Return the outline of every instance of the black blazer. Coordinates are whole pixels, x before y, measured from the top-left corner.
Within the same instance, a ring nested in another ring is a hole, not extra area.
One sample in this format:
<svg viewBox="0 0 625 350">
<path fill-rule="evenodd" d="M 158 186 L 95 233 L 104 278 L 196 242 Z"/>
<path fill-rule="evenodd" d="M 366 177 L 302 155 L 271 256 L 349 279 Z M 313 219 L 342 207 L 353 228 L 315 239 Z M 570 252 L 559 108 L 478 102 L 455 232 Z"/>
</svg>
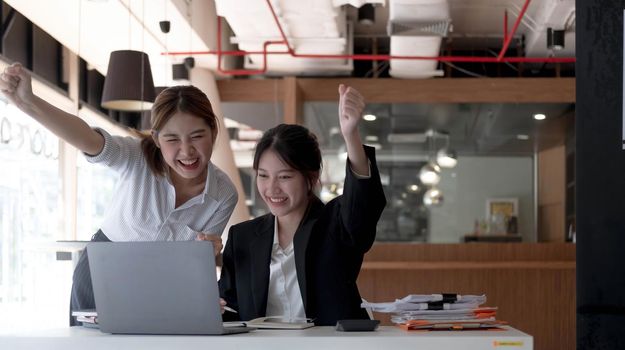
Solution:
<svg viewBox="0 0 625 350">
<path fill-rule="evenodd" d="M 370 162 L 371 177 L 366 179 L 357 179 L 347 165 L 343 194 L 324 205 L 317 197 L 313 198 L 295 234 L 293 243 L 298 281 L 307 317 L 314 318 L 317 325 L 333 325 L 340 319 L 367 318 L 366 311 L 360 307 L 361 299 L 356 283 L 364 255 L 374 243 L 377 222 L 385 206 L 386 202 L 378 171 L 373 148 L 365 146 L 365 151 Z M 271 255 L 274 230 L 274 215 L 269 214 L 231 227 L 223 256 L 223 265 L 219 285 L 221 297 L 225 299 L 228 305 L 238 311 L 238 318 L 245 320 L 265 316 L 267 303 Z M 224 315 L 225 320 L 236 319 L 236 315 Z"/>
</svg>

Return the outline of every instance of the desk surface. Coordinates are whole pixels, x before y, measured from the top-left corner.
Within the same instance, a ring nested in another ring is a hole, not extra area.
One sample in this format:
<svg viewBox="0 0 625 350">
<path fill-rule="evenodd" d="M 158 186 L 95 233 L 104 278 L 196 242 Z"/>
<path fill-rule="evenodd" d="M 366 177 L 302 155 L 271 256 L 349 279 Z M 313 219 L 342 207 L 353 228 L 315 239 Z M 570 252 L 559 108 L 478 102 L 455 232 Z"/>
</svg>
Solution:
<svg viewBox="0 0 625 350">
<path fill-rule="evenodd" d="M 98 330 L 78 327 L 0 335 L 0 343 L 3 349 L 49 349 L 53 350 L 84 349 L 94 350 L 107 349 L 123 350 L 128 349 L 147 349 L 151 350 L 172 349 L 198 350 L 215 349 L 223 350 L 248 348 L 277 350 L 336 349 L 355 349 L 359 350 L 376 349 L 398 350 L 403 349 L 471 350 L 476 349 L 500 349 L 531 350 L 533 346 L 533 337 L 508 326 L 504 331 L 460 331 L 408 332 L 395 327 L 380 327 L 376 332 L 336 332 L 333 327 L 315 327 L 304 330 L 258 330 L 243 334 L 220 336 L 179 336 L 157 335 L 116 335 L 102 333 Z"/>
</svg>

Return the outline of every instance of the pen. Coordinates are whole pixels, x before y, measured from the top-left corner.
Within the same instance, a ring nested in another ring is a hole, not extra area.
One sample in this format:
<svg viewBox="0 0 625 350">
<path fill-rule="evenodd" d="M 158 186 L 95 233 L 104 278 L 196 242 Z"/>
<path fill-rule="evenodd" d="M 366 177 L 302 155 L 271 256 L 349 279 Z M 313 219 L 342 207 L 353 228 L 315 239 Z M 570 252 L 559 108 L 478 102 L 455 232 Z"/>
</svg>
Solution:
<svg viewBox="0 0 625 350">
<path fill-rule="evenodd" d="M 224 306 L 224 310 L 227 311 L 235 313 L 239 313 L 237 311 L 228 306 Z"/>
</svg>

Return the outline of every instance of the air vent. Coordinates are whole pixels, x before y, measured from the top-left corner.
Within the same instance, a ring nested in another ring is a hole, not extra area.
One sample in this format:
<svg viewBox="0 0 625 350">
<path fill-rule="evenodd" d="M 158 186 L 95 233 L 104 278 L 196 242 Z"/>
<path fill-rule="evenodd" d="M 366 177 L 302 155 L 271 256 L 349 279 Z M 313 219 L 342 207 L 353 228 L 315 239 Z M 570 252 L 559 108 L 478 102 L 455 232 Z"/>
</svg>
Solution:
<svg viewBox="0 0 625 350">
<path fill-rule="evenodd" d="M 441 20 L 443 21 L 423 22 L 393 22 L 389 21 L 387 29 L 389 36 L 430 36 L 434 35 L 436 36 L 445 37 L 448 35 L 451 22 L 450 20 Z"/>
</svg>

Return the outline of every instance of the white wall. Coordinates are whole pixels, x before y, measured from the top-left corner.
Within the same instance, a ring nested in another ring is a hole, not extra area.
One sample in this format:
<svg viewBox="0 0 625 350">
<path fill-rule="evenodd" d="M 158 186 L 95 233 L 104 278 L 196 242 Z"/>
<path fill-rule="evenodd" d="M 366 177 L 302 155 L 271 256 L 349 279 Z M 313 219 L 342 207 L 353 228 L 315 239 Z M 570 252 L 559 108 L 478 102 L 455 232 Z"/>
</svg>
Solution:
<svg viewBox="0 0 625 350">
<path fill-rule="evenodd" d="M 430 232 L 429 241 L 433 243 L 442 243 L 459 242 L 463 235 L 473 231 L 475 220 L 485 219 L 486 213 L 486 199 L 494 197 L 517 197 L 519 204 L 519 232 L 523 237 L 523 242 L 535 242 L 534 221 L 533 159 L 529 157 L 460 157 L 456 169 L 443 169 L 441 182 L 439 186 L 444 196 L 444 204 L 440 207 L 431 209 L 430 216 Z"/>
</svg>

